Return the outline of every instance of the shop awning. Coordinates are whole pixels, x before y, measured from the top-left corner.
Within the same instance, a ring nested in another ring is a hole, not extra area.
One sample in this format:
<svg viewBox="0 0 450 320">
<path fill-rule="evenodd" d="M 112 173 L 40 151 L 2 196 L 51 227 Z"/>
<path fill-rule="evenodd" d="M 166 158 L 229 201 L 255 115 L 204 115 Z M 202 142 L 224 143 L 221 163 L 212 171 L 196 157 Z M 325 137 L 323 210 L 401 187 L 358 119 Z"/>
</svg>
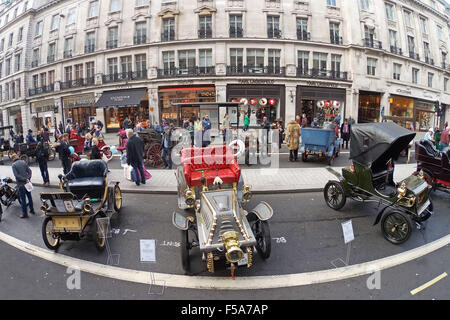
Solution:
<svg viewBox="0 0 450 320">
<path fill-rule="evenodd" d="M 146 88 L 138 88 L 136 89 L 132 89 L 109 91 L 105 91 L 95 105 L 96 108 L 115 107 L 134 107 L 139 106 L 141 101 L 145 97 L 146 93 Z"/>
</svg>

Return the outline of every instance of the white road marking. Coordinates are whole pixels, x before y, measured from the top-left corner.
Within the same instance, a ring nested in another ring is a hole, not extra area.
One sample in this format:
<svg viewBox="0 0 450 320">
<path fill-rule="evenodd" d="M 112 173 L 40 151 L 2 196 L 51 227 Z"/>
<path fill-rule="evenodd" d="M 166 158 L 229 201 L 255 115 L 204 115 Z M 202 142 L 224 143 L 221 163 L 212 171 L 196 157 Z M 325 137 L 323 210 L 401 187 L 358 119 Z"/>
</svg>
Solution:
<svg viewBox="0 0 450 320">
<path fill-rule="evenodd" d="M 238 277 L 234 280 L 229 277 L 218 277 L 192 276 L 158 273 L 152 272 L 158 281 L 165 281 L 167 287 L 215 290 L 252 290 L 301 286 L 336 281 L 362 276 L 373 273 L 373 270 L 384 270 L 419 258 L 443 247 L 450 244 L 450 234 L 440 239 L 417 248 L 392 256 L 373 261 L 340 268 L 311 272 L 283 275 L 244 277 Z M 25 242 L 0 232 L 0 240 L 18 249 L 43 259 L 66 267 L 73 266 L 78 266 L 81 271 L 108 278 L 125 281 L 146 284 L 150 284 L 150 272 L 128 269 L 105 265 L 70 257 L 52 252 Z"/>
</svg>

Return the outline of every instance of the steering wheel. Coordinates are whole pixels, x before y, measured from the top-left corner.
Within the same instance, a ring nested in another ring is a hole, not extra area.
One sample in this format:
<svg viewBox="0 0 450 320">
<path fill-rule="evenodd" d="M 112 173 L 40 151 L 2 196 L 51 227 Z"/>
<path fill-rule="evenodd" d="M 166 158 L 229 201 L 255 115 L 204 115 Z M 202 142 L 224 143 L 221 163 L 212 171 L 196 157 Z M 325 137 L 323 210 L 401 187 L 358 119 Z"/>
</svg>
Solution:
<svg viewBox="0 0 450 320">
<path fill-rule="evenodd" d="M 232 150 L 233 156 L 237 158 L 244 154 L 245 150 L 245 145 L 243 141 L 238 139 L 231 141 L 229 144 L 230 149 Z M 237 144 L 238 147 L 237 152 L 234 152 L 236 144 Z"/>
</svg>

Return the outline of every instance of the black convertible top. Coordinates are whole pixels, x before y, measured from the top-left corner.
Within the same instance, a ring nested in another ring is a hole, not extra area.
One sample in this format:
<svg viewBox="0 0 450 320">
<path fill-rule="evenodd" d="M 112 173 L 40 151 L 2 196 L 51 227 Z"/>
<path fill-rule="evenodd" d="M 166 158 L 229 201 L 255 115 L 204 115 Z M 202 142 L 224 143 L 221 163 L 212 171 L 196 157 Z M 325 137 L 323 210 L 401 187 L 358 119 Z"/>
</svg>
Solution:
<svg viewBox="0 0 450 320">
<path fill-rule="evenodd" d="M 402 150 L 404 150 L 414 138 L 417 134 L 392 122 L 383 122 L 381 123 L 376 123 L 356 124 L 352 126 L 351 135 L 350 159 L 358 163 L 367 167 L 378 166 L 383 166 L 391 159 L 397 159 Z"/>
</svg>

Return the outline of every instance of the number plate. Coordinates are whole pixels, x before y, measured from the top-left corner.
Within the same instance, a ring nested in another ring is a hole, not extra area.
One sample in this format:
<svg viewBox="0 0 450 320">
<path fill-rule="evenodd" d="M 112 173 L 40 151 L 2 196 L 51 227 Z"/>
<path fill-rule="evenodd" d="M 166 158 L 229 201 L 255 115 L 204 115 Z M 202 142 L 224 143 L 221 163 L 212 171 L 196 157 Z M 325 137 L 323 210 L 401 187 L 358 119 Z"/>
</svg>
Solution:
<svg viewBox="0 0 450 320">
<path fill-rule="evenodd" d="M 238 266 L 240 266 L 247 265 L 248 263 L 248 255 L 246 252 L 244 255 L 244 259 L 243 257 L 239 262 L 238 260 Z"/>
</svg>

